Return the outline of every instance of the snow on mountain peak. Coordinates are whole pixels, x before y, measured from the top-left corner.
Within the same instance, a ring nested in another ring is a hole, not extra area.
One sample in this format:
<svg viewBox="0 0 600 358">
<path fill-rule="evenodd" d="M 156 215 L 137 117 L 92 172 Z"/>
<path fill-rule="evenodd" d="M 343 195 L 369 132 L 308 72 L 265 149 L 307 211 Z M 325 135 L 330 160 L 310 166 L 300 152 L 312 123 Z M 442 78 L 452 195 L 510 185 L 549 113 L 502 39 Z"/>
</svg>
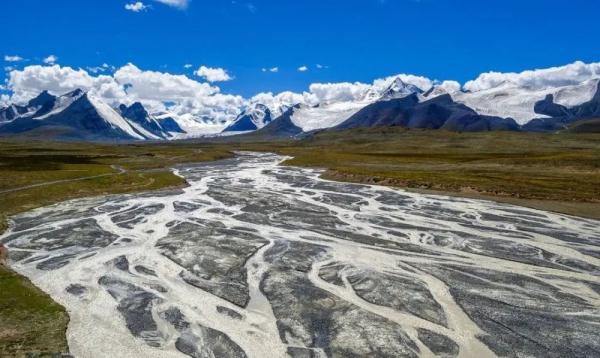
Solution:
<svg viewBox="0 0 600 358">
<path fill-rule="evenodd" d="M 30 101 L 30 104 L 34 102 L 34 101 L 40 103 L 35 113 L 34 118 L 41 120 L 49 117 L 53 115 L 61 112 L 86 93 L 80 89 L 75 90 L 67 93 L 57 97 L 53 96 L 46 91 L 43 92 L 35 98 Z M 40 102 L 44 97 L 46 105 Z M 49 108 L 42 108 L 46 106 L 50 106 Z"/>
<path fill-rule="evenodd" d="M 238 115 L 238 116 L 228 127 L 223 130 L 223 132 L 241 132 L 255 130 L 262 128 L 274 119 L 271 110 L 266 105 L 259 103 L 252 103 Z"/>
<path fill-rule="evenodd" d="M 403 81 L 400 77 L 396 77 L 392 82 L 381 94 L 381 99 L 386 100 L 398 98 L 402 98 L 408 96 L 412 94 L 419 94 L 423 92 L 420 88 L 412 84 L 407 83 Z"/>
<path fill-rule="evenodd" d="M 105 121 L 113 128 L 118 129 L 126 133 L 133 138 L 142 140 L 145 139 L 144 136 L 134 129 L 132 125 L 125 119 L 115 110 L 107 104 L 100 99 L 92 95 L 85 94 L 88 100 L 92 105 L 95 109 L 99 116 Z M 153 136 L 148 137 L 152 138 Z"/>
<path fill-rule="evenodd" d="M 258 103 L 250 107 L 246 112 L 252 117 L 253 121 L 258 128 L 262 128 L 266 124 L 264 120 L 271 121 L 271 113 L 268 107 L 262 104 Z"/>
</svg>

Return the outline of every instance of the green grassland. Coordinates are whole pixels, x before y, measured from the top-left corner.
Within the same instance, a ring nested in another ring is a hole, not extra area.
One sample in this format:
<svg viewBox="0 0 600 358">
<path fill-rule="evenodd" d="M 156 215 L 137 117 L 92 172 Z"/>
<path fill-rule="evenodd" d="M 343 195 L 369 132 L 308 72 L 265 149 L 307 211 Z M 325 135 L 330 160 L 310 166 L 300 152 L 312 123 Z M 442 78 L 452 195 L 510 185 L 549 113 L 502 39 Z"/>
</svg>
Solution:
<svg viewBox="0 0 600 358">
<path fill-rule="evenodd" d="M 48 296 L 32 285 L 30 281 L 5 267 L 0 266 L 0 357 L 19 357 L 23 356 L 42 357 L 51 357 L 55 354 L 68 351 L 65 333 L 69 318 L 63 307 L 56 303 Z"/>
<path fill-rule="evenodd" d="M 204 146 L 193 144 L 125 144 L 116 146 L 93 144 L 32 142 L 34 143 L 0 142 L 0 194 L 2 198 L 0 205 L 0 214 L 9 215 L 71 198 L 87 196 L 152 190 L 180 185 L 184 185 L 184 180 L 173 174 L 168 168 L 180 163 L 205 161 L 229 157 L 231 153 L 214 145 Z"/>
<path fill-rule="evenodd" d="M 325 169 L 324 177 L 328 179 L 396 186 L 412 190 L 495 200 L 587 217 L 600 218 L 600 134 L 561 133 L 545 134 L 496 132 L 486 133 L 460 133 L 392 128 L 381 128 L 318 133 L 301 141 L 251 142 L 229 138 L 208 143 L 197 141 L 110 145 L 74 143 L 56 143 L 9 140 L 0 141 L 0 233 L 6 228 L 6 218 L 17 213 L 76 197 L 145 191 L 185 185 L 184 180 L 172 173 L 168 168 L 181 163 L 206 161 L 230 157 L 234 150 L 269 151 L 291 156 L 284 164 Z M 68 317 L 64 309 L 24 278 L 0 266 L 0 356 L 51 356 L 55 353 L 68 351 L 65 334 Z"/>
</svg>

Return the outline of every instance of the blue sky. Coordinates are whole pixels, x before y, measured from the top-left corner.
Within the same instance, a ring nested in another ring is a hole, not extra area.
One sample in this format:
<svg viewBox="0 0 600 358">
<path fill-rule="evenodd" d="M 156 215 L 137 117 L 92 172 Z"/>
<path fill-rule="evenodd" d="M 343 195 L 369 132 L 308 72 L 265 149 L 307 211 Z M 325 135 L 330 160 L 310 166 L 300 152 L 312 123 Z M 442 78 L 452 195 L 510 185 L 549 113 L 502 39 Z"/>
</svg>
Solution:
<svg viewBox="0 0 600 358">
<path fill-rule="evenodd" d="M 50 54 L 55 55 L 62 66 L 93 67 L 105 63 L 118 67 L 130 62 L 142 69 L 191 74 L 201 65 L 226 69 L 236 79 L 218 84 L 223 91 L 248 96 L 261 91 L 304 90 L 313 82 L 370 81 L 396 73 L 412 73 L 437 79 L 468 80 L 485 71 L 516 71 L 560 65 L 579 60 L 591 62 L 600 60 L 600 27 L 598 21 L 600 2 L 591 0 L 511 0 L 497 1 L 475 0 L 313 0 L 291 1 L 256 0 L 191 0 L 185 9 L 166 5 L 154 0 L 144 0 L 145 10 L 137 12 L 126 10 L 125 5 L 134 1 L 110 0 L 43 0 L 2 1 L 2 36 L 0 55 L 17 55 L 28 60 L 3 65 L 20 67 L 40 63 Z M 261 69 L 279 67 L 276 73 Z M 308 71 L 297 71 L 300 66 L 307 66 Z M 195 65 L 190 69 L 183 68 L 186 63 Z M 7 75 L 2 70 L 0 80 Z"/>
</svg>

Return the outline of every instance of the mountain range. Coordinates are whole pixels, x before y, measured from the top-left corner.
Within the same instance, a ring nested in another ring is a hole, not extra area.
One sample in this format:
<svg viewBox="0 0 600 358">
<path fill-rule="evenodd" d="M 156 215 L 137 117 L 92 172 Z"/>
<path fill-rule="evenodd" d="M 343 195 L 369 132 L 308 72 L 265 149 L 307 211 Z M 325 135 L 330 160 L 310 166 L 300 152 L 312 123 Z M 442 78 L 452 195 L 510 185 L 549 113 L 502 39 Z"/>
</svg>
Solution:
<svg viewBox="0 0 600 358">
<path fill-rule="evenodd" d="M 32 99 L 24 106 L 12 105 L 0 111 L 0 134 L 7 135 L 24 135 L 47 138 L 50 136 L 56 139 L 105 141 L 114 140 L 163 140 L 172 138 L 174 133 L 181 133 L 182 129 L 171 117 L 157 118 L 149 114 L 141 103 L 137 102 L 129 106 L 122 104 L 117 108 L 113 108 L 98 98 L 80 90 L 76 90 L 60 96 L 55 96 L 45 91 Z"/>
<path fill-rule="evenodd" d="M 351 99 L 321 102 L 316 104 L 299 103 L 288 107 L 274 103 L 271 108 L 263 103 L 252 103 L 239 110 L 240 114 L 223 129 L 221 135 L 247 135 L 277 138 L 295 137 L 318 130 L 336 130 L 356 128 L 390 126 L 458 131 L 555 131 L 562 130 L 582 121 L 600 119 L 600 79 L 596 78 L 573 84 L 540 88 L 534 88 L 507 82 L 478 91 L 450 90 L 439 84 L 424 90 L 397 77 L 381 90 L 370 88 L 360 95 Z M 193 136 L 194 121 L 171 113 L 151 113 L 139 102 L 113 107 L 94 95 L 79 90 L 56 96 L 45 90 L 24 104 L 12 104 L 0 110 L 0 136 L 21 135 L 68 140 L 118 141 L 143 140 L 168 140 Z M 578 131 L 594 131 L 598 125 L 587 126 L 578 126 Z"/>
<path fill-rule="evenodd" d="M 323 128 L 334 130 L 371 127 L 396 126 L 411 128 L 438 129 L 453 131 L 531 131 L 538 132 L 563 130 L 575 123 L 600 117 L 600 79 L 592 79 L 579 84 L 548 88 L 543 90 L 533 89 L 507 84 L 481 91 L 474 92 L 458 91 L 450 92 L 439 86 L 434 86 L 425 92 L 413 85 L 409 85 L 396 78 L 388 88 L 376 95 L 369 91 L 360 101 L 328 104 L 311 107 L 304 105 L 295 106 L 254 134 L 266 137 L 292 137 Z M 598 126 L 582 126 L 581 131 L 588 127 L 590 131 Z"/>
</svg>

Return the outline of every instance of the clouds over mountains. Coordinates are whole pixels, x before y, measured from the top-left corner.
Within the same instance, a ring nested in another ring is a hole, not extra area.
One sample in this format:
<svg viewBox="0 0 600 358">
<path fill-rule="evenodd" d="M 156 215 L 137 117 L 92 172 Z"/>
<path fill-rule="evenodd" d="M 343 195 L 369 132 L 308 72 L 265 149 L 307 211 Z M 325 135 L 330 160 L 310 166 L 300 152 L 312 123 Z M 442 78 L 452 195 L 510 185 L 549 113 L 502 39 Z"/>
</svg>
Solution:
<svg viewBox="0 0 600 358">
<path fill-rule="evenodd" d="M 399 78 L 406 83 L 414 85 L 425 91 L 435 85 L 449 92 L 455 92 L 460 90 L 477 91 L 485 90 L 506 83 L 516 86 L 543 88 L 579 83 L 587 79 L 600 77 L 600 63 L 585 64 L 581 61 L 564 66 L 518 73 L 505 73 L 491 72 L 482 74 L 474 80 L 468 82 L 463 86 L 455 81 L 437 81 L 421 76 L 401 74 L 375 80 L 370 84 L 358 82 L 324 83 L 312 83 L 307 90 L 301 93 L 287 91 L 276 94 L 268 92 L 258 94 L 249 99 L 238 95 L 222 93 L 220 88 L 210 82 L 224 81 L 233 79 L 225 69 L 201 66 L 195 74 L 208 82 L 199 81 L 186 75 L 144 70 L 131 63 L 117 69 L 111 74 L 95 74 L 85 70 L 57 65 L 34 65 L 11 71 L 5 87 L 12 92 L 11 101 L 23 103 L 45 89 L 58 95 L 78 88 L 89 91 L 115 106 L 122 103 L 127 104 L 140 101 L 153 112 L 168 111 L 175 113 L 191 115 L 197 119 L 220 122 L 225 122 L 233 119 L 245 105 L 252 103 L 262 103 L 276 110 L 283 105 L 288 106 L 300 103 L 311 105 L 359 100 L 371 90 L 380 91 L 387 87 L 394 79 Z M 9 101 L 5 94 L 1 102 Z"/>
<path fill-rule="evenodd" d="M 464 90 L 475 91 L 479 91 L 493 88 L 505 83 L 536 89 L 542 89 L 550 87 L 556 87 L 576 84 L 592 78 L 600 77 L 600 63 L 594 63 L 586 64 L 580 61 L 577 61 L 571 64 L 543 69 L 525 71 L 518 73 L 511 73 L 489 72 L 481 74 L 477 79 L 466 82 L 464 86 Z"/>
<path fill-rule="evenodd" d="M 10 72 L 7 87 L 13 92 L 12 97 L 13 102 L 24 102 L 33 97 L 44 89 L 56 94 L 62 94 L 78 88 L 88 91 L 103 99 L 108 103 L 115 106 L 122 103 L 130 104 L 136 101 L 140 101 L 153 111 L 161 111 L 168 110 L 180 113 L 189 113 L 202 117 L 206 116 L 220 120 L 225 120 L 236 114 L 243 103 L 243 98 L 239 96 L 221 94 L 219 88 L 203 82 L 199 82 L 184 75 L 176 75 L 162 72 L 141 70 L 131 63 L 117 69 L 112 75 L 100 75 L 96 76 L 83 69 L 75 69 L 58 65 L 48 66 L 35 65 L 26 67 L 22 70 L 15 70 Z"/>
<path fill-rule="evenodd" d="M 221 68 L 212 68 L 204 66 L 200 66 L 198 70 L 194 72 L 199 77 L 203 78 L 209 82 L 222 82 L 229 81 L 233 79 L 227 72 L 227 71 Z"/>
</svg>

